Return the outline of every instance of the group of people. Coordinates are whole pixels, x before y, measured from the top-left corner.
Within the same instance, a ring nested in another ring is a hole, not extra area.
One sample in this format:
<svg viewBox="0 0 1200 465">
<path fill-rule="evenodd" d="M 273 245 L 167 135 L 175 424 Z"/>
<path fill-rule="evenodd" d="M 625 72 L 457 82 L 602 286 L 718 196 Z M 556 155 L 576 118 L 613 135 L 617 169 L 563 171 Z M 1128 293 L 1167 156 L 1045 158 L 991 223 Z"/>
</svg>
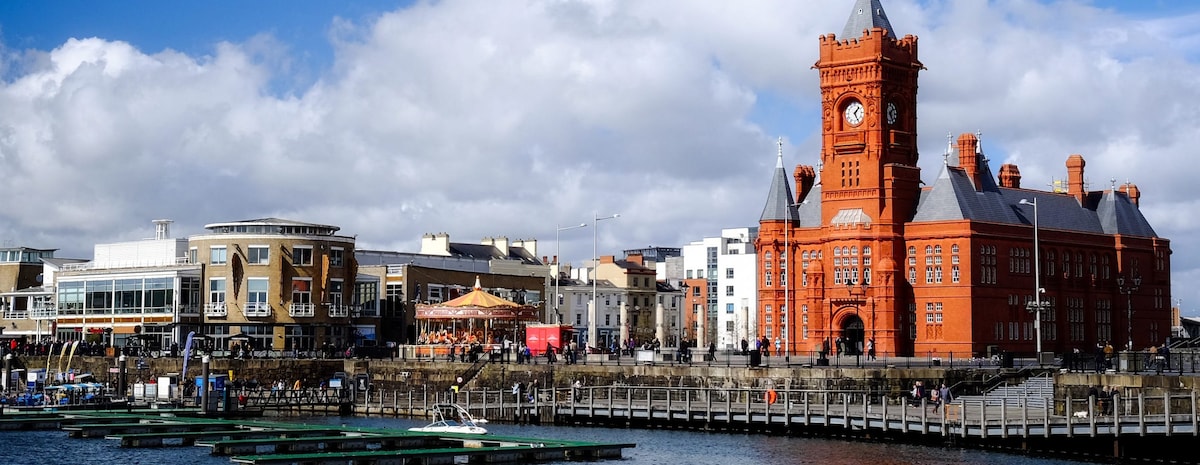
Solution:
<svg viewBox="0 0 1200 465">
<path fill-rule="evenodd" d="M 949 387 L 943 382 L 937 387 L 927 389 L 923 382 L 919 380 L 914 382 L 910 395 L 909 401 L 911 406 L 920 406 L 924 400 L 927 406 L 935 407 L 940 407 L 952 401 L 953 396 Z"/>
<path fill-rule="evenodd" d="M 538 381 L 535 377 L 527 386 L 524 382 L 517 382 L 512 386 L 511 391 L 515 402 L 520 403 L 528 402 L 529 403 L 533 403 L 537 397 L 538 385 Z"/>
<path fill-rule="evenodd" d="M 1088 394 L 1089 404 L 1094 406 L 1098 415 L 1112 415 L 1115 406 L 1119 403 L 1121 392 L 1119 388 L 1115 386 L 1109 385 L 1101 388 L 1096 386 L 1089 387 Z"/>
<path fill-rule="evenodd" d="M 75 341 L 65 341 L 54 338 L 45 338 L 40 341 L 31 343 L 16 339 L 10 339 L 0 346 L 0 355 L 10 354 L 25 356 L 41 356 L 65 354 L 70 352 L 70 345 Z M 105 356 L 109 345 L 103 342 L 83 340 L 74 349 L 74 354 L 82 356 Z M 140 355 L 137 348 L 133 346 L 127 346 L 121 350 L 127 355 Z"/>
</svg>

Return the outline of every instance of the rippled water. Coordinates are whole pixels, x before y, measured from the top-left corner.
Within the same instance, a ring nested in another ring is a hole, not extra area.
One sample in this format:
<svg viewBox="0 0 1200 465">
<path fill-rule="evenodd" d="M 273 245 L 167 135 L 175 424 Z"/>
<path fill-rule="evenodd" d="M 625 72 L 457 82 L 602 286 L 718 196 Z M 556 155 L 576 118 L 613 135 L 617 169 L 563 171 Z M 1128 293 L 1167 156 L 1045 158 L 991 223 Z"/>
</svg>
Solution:
<svg viewBox="0 0 1200 465">
<path fill-rule="evenodd" d="M 829 465 L 852 464 L 888 465 L 991 464 L 1014 465 L 1051 464 L 1079 464 L 1083 462 L 1044 459 L 980 451 L 881 443 L 849 442 L 834 440 L 652 429 L 646 430 L 583 427 L 529 426 L 490 424 L 488 429 L 498 435 L 620 443 L 637 443 L 637 448 L 627 449 L 623 460 L 607 462 L 621 465 L 702 464 L 725 465 L 748 464 L 812 464 Z M 37 432 L 0 432 L 0 464 L 23 465 L 62 464 L 152 465 L 175 464 L 231 464 L 229 458 L 210 456 L 206 447 L 144 449 L 121 449 L 117 441 L 98 439 L 69 439 L 63 431 L 41 431 Z M 341 417 L 314 417 L 284 420 L 293 422 L 404 429 L 424 422 L 404 419 Z"/>
</svg>

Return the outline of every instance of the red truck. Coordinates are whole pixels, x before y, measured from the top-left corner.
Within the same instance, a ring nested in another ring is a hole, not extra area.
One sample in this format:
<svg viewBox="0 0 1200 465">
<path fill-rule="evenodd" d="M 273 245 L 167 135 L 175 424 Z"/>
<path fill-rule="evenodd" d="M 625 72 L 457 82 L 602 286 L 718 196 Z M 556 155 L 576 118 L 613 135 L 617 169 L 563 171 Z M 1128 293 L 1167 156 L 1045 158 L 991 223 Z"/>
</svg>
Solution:
<svg viewBox="0 0 1200 465">
<path fill-rule="evenodd" d="M 575 331 L 571 325 L 547 324 L 530 324 L 526 326 L 526 344 L 530 350 L 532 356 L 544 356 L 548 344 L 555 349 L 556 353 L 560 353 L 563 344 L 567 344 L 574 339 Z"/>
</svg>

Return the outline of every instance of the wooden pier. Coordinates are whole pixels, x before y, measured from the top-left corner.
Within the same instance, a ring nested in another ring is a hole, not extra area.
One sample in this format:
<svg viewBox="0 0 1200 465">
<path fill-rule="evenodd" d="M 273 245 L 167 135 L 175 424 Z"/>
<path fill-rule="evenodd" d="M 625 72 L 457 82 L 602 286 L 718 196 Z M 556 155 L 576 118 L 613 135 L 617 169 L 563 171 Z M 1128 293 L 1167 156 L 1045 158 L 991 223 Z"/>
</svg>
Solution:
<svg viewBox="0 0 1200 465">
<path fill-rule="evenodd" d="M 1139 396 L 1106 404 L 1109 400 L 1034 397 L 1000 398 L 981 396 L 966 397 L 944 405 L 932 405 L 925 401 L 913 405 L 906 397 L 849 391 L 675 388 L 609 386 L 576 389 L 554 405 L 555 423 L 741 431 L 762 433 L 869 438 L 903 438 L 910 443 L 955 444 L 1062 455 L 1086 455 L 1093 459 L 1104 457 L 1167 459 L 1163 446 L 1186 450 L 1200 433 L 1198 425 L 1200 402 L 1195 391 L 1185 395 Z M 1197 463 L 1198 458 L 1184 456 L 1170 458 L 1181 463 Z"/>
</svg>

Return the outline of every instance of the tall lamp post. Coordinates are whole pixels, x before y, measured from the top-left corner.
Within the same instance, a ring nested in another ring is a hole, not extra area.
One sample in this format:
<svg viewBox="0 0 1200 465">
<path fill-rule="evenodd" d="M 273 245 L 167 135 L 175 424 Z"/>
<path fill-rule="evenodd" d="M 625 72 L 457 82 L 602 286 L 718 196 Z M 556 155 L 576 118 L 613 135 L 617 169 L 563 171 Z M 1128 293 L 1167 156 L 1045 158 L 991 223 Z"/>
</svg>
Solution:
<svg viewBox="0 0 1200 465">
<path fill-rule="evenodd" d="M 681 301 L 679 302 L 677 314 L 677 333 L 676 349 L 683 349 L 684 331 L 684 310 L 687 306 L 687 302 L 689 286 L 685 283 L 681 281 L 680 285 L 681 293 Z"/>
<path fill-rule="evenodd" d="M 1034 324 L 1035 334 L 1035 350 L 1039 355 L 1042 351 L 1041 322 L 1041 312 L 1043 308 L 1042 294 L 1044 291 L 1040 284 L 1040 255 L 1038 210 L 1036 198 L 1032 200 L 1026 199 L 1020 199 L 1019 204 L 1024 205 L 1032 205 L 1033 211 L 1034 269 L 1035 278 L 1034 295 L 1034 301 L 1029 304 L 1034 312 L 1035 318 Z"/>
<path fill-rule="evenodd" d="M 1126 350 L 1133 351 L 1132 338 L 1132 310 L 1131 295 L 1139 289 L 1142 278 L 1138 275 L 1134 275 L 1128 282 L 1124 276 L 1118 276 L 1117 281 L 1119 293 L 1126 295 L 1127 299 L 1127 335 L 1128 337 Z"/>
<path fill-rule="evenodd" d="M 597 277 L 598 266 L 597 243 L 597 223 L 600 221 L 618 218 L 620 214 L 615 214 L 603 217 L 600 217 L 593 214 L 593 257 L 591 274 L 592 288 L 591 302 L 588 311 L 588 347 L 596 347 L 597 343 L 597 310 L 596 306 L 597 290 Z"/>
<path fill-rule="evenodd" d="M 791 221 L 791 213 L 793 209 L 807 202 L 788 203 L 788 220 L 785 229 L 785 244 L 782 263 L 784 267 L 783 272 L 785 298 L 782 329 L 783 348 L 785 363 L 790 363 L 790 333 L 788 329 L 792 323 L 792 303 L 790 299 L 790 289 L 792 285 L 792 277 L 794 274 L 791 263 L 790 230 L 792 226 Z M 780 139 L 780 156 L 782 156 L 782 142 Z"/>
<path fill-rule="evenodd" d="M 847 282 L 849 293 L 851 300 L 855 301 L 855 315 L 861 324 L 861 306 L 866 304 L 866 296 L 869 285 L 864 278 L 859 281 L 857 288 L 854 281 Z M 854 349 L 856 366 L 861 368 L 861 357 L 862 347 L 865 337 L 865 326 L 864 324 L 863 333 L 858 336 L 857 340 L 849 341 L 855 344 Z"/>
<path fill-rule="evenodd" d="M 561 261 L 560 244 L 560 233 L 565 230 L 576 229 L 586 227 L 586 223 L 582 223 L 578 225 L 563 227 L 556 225 L 556 251 L 554 267 L 554 300 L 553 309 L 557 319 L 556 324 L 563 324 L 562 315 L 559 309 L 559 301 L 561 296 L 559 289 L 559 281 L 561 277 L 561 270 L 560 265 Z"/>
<path fill-rule="evenodd" d="M 784 352 L 785 366 L 790 364 L 790 352 L 788 342 L 788 327 L 791 322 L 790 309 L 791 311 L 790 292 L 791 283 L 790 249 L 789 233 L 792 226 L 791 221 L 791 212 L 793 205 L 789 203 L 788 207 L 788 220 L 785 226 L 785 245 L 782 258 L 785 297 L 782 328 L 784 343 Z M 777 339 L 776 355 L 779 356 L 778 337 Z M 780 156 L 782 156 L 782 141 L 780 137 Z"/>
</svg>

